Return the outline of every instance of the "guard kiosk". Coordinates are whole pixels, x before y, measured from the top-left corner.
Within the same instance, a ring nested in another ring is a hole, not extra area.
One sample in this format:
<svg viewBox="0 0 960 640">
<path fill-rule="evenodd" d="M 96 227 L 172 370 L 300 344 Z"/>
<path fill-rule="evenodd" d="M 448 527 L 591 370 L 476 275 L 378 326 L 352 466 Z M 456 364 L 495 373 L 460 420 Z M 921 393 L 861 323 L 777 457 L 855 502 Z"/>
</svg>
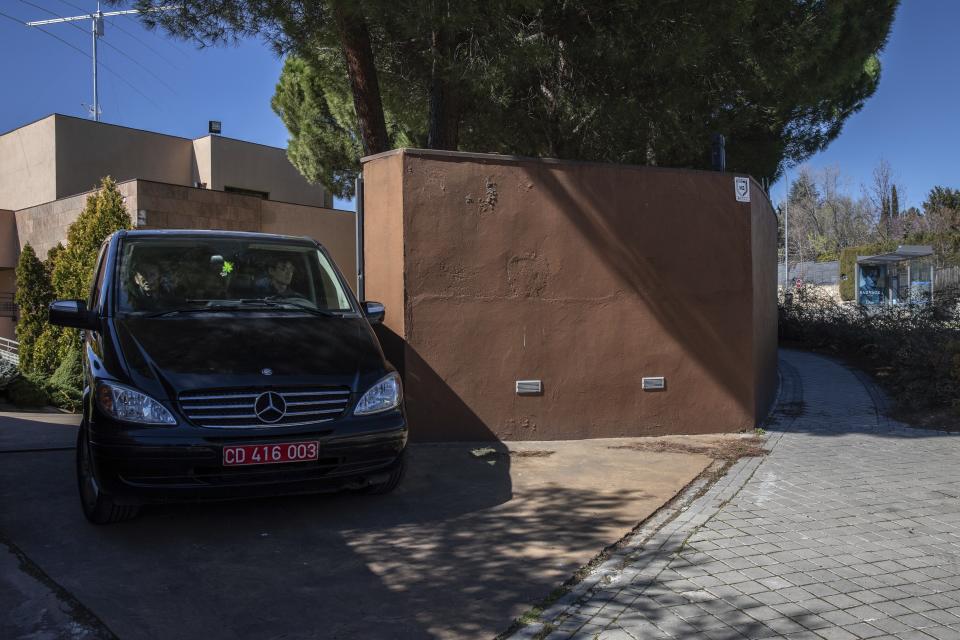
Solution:
<svg viewBox="0 0 960 640">
<path fill-rule="evenodd" d="M 857 257 L 856 280 L 857 300 L 859 304 L 867 306 L 909 304 L 930 304 L 933 299 L 934 267 L 933 247 L 926 245 L 900 245 L 896 250 L 888 253 L 870 256 Z"/>
</svg>

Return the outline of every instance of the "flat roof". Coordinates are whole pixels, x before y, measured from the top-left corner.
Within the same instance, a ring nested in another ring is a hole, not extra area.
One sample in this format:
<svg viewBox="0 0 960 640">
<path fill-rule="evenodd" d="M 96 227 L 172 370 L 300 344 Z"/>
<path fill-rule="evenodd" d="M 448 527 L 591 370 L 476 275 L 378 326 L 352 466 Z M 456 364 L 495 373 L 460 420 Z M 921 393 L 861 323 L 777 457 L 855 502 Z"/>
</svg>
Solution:
<svg viewBox="0 0 960 640">
<path fill-rule="evenodd" d="M 155 131 L 101 121 L 96 121 L 72 115 L 55 112 L 0 133 L 0 138 L 42 121 L 52 118 L 65 118 L 96 126 L 112 127 L 132 131 L 192 142 L 208 138 L 215 138 L 239 143 L 259 146 L 286 152 L 285 148 L 217 134 L 208 134 L 195 138 L 190 138 L 173 134 Z"/>
<path fill-rule="evenodd" d="M 900 245 L 895 251 L 871 256 L 862 256 L 857 258 L 857 263 L 874 264 L 883 264 L 903 261 L 931 256 L 934 252 L 932 246 L 928 245 Z"/>
</svg>

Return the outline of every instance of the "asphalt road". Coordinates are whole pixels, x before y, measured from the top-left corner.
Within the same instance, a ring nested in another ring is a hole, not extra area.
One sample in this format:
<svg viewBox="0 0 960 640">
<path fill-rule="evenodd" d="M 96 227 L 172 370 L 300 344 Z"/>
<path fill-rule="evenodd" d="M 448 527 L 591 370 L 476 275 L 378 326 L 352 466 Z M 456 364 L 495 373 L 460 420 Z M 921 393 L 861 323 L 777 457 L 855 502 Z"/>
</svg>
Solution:
<svg viewBox="0 0 960 640">
<path fill-rule="evenodd" d="M 205 638 L 490 638 L 509 626 L 513 618 L 547 594 L 603 548 L 621 537 L 701 472 L 710 461 L 702 456 L 612 449 L 610 440 L 575 443 L 528 443 L 508 446 L 497 442 L 488 456 L 473 456 L 470 445 L 420 445 L 411 450 L 411 472 L 398 492 L 387 496 L 337 495 L 149 508 L 135 521 L 101 528 L 84 521 L 76 495 L 73 464 L 74 417 L 51 414 L 0 414 L 0 611 L 16 612 L 0 623 L 0 636 L 40 638 Z"/>
</svg>

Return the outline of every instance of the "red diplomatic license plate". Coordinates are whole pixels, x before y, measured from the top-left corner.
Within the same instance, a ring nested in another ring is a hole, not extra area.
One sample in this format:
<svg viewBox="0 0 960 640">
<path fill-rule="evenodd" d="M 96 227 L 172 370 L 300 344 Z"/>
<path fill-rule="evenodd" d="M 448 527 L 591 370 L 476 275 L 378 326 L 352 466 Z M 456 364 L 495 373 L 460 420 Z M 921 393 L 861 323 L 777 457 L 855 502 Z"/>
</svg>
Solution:
<svg viewBox="0 0 960 640">
<path fill-rule="evenodd" d="M 317 441 L 307 441 L 276 444 L 227 446 L 223 447 L 223 466 L 257 465 L 262 464 L 274 464 L 318 460 L 319 447 Z"/>
</svg>

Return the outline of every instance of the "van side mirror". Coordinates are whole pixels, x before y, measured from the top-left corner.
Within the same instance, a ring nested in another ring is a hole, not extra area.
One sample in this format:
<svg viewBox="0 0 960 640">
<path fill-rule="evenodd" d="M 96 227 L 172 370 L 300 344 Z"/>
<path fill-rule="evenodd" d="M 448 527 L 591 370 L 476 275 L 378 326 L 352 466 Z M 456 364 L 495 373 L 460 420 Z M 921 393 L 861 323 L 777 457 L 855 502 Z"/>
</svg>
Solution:
<svg viewBox="0 0 960 640">
<path fill-rule="evenodd" d="M 379 324 L 382 323 L 385 317 L 385 306 L 379 302 L 368 301 L 363 303 L 364 313 L 371 325 Z"/>
<path fill-rule="evenodd" d="M 92 314 L 87 308 L 85 302 L 81 300 L 57 300 L 50 304 L 48 317 L 51 324 L 67 327 L 71 327 L 81 329 L 94 329 L 96 325 L 95 319 Z"/>
</svg>

